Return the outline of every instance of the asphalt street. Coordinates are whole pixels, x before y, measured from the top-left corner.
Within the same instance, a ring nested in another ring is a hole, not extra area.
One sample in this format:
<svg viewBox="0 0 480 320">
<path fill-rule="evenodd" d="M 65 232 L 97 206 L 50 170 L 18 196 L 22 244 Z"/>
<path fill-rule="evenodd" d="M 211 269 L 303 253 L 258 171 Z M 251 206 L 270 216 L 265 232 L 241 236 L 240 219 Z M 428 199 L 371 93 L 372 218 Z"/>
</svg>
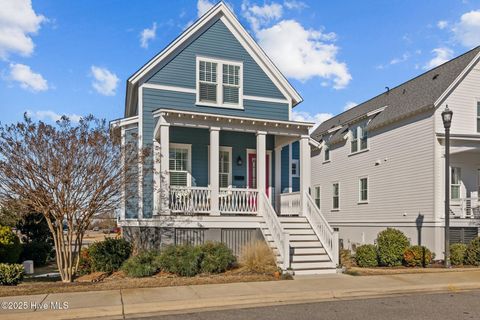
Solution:
<svg viewBox="0 0 480 320">
<path fill-rule="evenodd" d="M 347 300 L 340 300 L 325 302 L 276 306 L 202 312 L 186 314 L 166 315 L 141 319 L 182 320 L 219 320 L 223 319 L 236 320 L 254 319 L 259 320 L 296 320 L 329 319 L 327 320 L 346 319 L 352 320 L 359 319 L 377 320 L 433 319 L 437 320 L 446 319 L 480 319 L 480 290 L 476 291 L 458 292 L 435 294 L 419 294 L 367 299 Z"/>
</svg>

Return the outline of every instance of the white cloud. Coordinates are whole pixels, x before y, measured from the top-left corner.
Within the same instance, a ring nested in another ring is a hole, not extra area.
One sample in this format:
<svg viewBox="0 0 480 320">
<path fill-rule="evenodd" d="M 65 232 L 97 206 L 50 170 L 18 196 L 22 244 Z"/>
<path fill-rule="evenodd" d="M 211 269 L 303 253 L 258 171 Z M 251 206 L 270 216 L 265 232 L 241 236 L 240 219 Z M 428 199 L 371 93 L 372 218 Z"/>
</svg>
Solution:
<svg viewBox="0 0 480 320">
<path fill-rule="evenodd" d="M 448 21 L 444 20 L 441 20 L 437 22 L 437 27 L 442 30 L 446 28 L 448 25 L 449 24 Z"/>
<path fill-rule="evenodd" d="M 197 3 L 197 13 L 198 17 L 200 17 L 204 15 L 207 11 L 215 5 L 215 3 L 211 1 L 207 0 L 198 0 Z"/>
<path fill-rule="evenodd" d="M 345 111 L 346 111 L 358 105 L 357 103 L 350 101 L 346 103 L 343 109 Z"/>
<path fill-rule="evenodd" d="M 390 64 L 393 65 L 401 63 L 406 61 L 410 58 L 411 54 L 408 52 L 406 52 L 400 57 L 395 58 L 390 61 Z"/>
<path fill-rule="evenodd" d="M 253 5 L 250 6 L 247 2 L 242 2 L 242 11 L 244 16 L 249 22 L 252 28 L 256 32 L 258 32 L 260 27 L 273 21 L 275 21 L 281 18 L 283 14 L 283 6 L 277 3 L 265 4 L 263 6 Z"/>
<path fill-rule="evenodd" d="M 154 22 L 151 28 L 147 28 L 143 30 L 140 34 L 140 46 L 143 48 L 148 48 L 149 42 L 151 40 L 155 39 L 156 35 L 157 24 Z"/>
<path fill-rule="evenodd" d="M 468 47 L 474 47 L 480 45 L 480 10 L 468 12 L 462 15 L 459 22 L 455 24 L 455 25 L 452 29 L 457 39 L 463 46 Z"/>
<path fill-rule="evenodd" d="M 41 24 L 47 20 L 43 15 L 39 15 L 33 10 L 31 0 L 0 0 L 0 59 L 6 59 L 12 53 L 17 53 L 23 56 L 28 56 L 32 54 L 34 50 L 34 44 L 31 36 L 36 34 L 40 28 Z"/>
<path fill-rule="evenodd" d="M 283 20 L 271 27 L 259 30 L 256 34 L 259 44 L 273 60 L 285 76 L 302 81 L 306 81 L 312 78 L 317 77 L 333 81 L 333 88 L 340 89 L 346 87 L 352 78 L 345 63 L 337 60 L 338 47 L 332 43 L 326 43 L 334 37 L 334 33 L 325 34 L 318 30 L 306 29 L 299 23 L 293 20 Z"/>
<path fill-rule="evenodd" d="M 24 89 L 30 90 L 35 92 L 44 91 L 48 90 L 49 86 L 47 80 L 45 80 L 41 74 L 33 72 L 28 65 L 20 64 L 15 64 L 13 63 L 9 65 L 10 69 L 9 79 L 20 83 L 20 86 Z"/>
<path fill-rule="evenodd" d="M 284 1 L 284 6 L 289 9 L 294 9 L 301 10 L 308 7 L 309 6 L 305 3 L 301 1 L 291 0 L 286 0 L 288 1 Z"/>
<path fill-rule="evenodd" d="M 95 90 L 102 95 L 111 96 L 115 95 L 117 86 L 119 79 L 116 75 L 108 70 L 108 69 L 95 66 L 91 66 L 91 73 L 94 78 L 92 85 Z"/>
<path fill-rule="evenodd" d="M 308 112 L 304 111 L 298 111 L 292 110 L 291 117 L 291 121 L 311 122 L 315 123 L 314 127 L 309 131 L 312 132 L 323 122 L 333 117 L 333 114 L 329 113 L 317 113 L 313 115 Z"/>
<path fill-rule="evenodd" d="M 34 111 L 27 110 L 27 115 L 32 118 L 38 119 L 38 120 L 55 122 L 61 119 L 62 115 L 50 110 L 46 110 Z M 80 115 L 74 114 L 65 114 L 65 116 L 69 118 L 71 122 L 78 123 L 82 117 Z"/>
<path fill-rule="evenodd" d="M 434 55 L 434 57 L 422 67 L 425 69 L 430 69 L 442 64 L 450 60 L 453 56 L 453 52 L 450 48 L 444 47 L 439 47 L 441 48 L 436 48 L 431 51 Z"/>
</svg>

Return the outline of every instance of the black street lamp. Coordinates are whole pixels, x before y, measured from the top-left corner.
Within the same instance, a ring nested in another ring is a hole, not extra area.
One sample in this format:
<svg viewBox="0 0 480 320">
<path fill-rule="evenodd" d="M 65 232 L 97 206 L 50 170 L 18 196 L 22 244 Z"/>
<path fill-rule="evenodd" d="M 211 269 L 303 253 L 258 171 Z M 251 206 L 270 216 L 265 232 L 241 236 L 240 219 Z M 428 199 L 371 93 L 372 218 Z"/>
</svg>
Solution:
<svg viewBox="0 0 480 320">
<path fill-rule="evenodd" d="M 450 267 L 449 237 L 450 217 L 450 129 L 452 120 L 453 112 L 449 109 L 447 104 L 445 109 L 442 113 L 442 118 L 445 130 L 445 247 L 445 251 L 444 255 L 445 267 L 448 268 Z"/>
</svg>

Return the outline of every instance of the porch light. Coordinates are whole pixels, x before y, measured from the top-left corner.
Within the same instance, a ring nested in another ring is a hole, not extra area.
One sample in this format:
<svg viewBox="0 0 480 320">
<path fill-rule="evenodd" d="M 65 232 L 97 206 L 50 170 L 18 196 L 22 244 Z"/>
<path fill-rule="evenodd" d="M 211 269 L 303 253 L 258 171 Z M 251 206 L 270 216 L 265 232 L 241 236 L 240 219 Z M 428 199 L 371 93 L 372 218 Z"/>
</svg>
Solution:
<svg viewBox="0 0 480 320">
<path fill-rule="evenodd" d="M 241 157 L 239 155 L 237 159 L 237 164 L 238 166 L 242 166 L 243 162 Z"/>
<path fill-rule="evenodd" d="M 442 113 L 442 120 L 444 125 L 445 131 L 445 213 L 445 217 L 444 251 L 444 259 L 445 267 L 448 268 L 450 267 L 450 248 L 449 244 L 450 240 L 450 203 L 450 130 L 453 114 L 453 112 L 449 109 L 447 104 L 445 109 Z"/>
</svg>

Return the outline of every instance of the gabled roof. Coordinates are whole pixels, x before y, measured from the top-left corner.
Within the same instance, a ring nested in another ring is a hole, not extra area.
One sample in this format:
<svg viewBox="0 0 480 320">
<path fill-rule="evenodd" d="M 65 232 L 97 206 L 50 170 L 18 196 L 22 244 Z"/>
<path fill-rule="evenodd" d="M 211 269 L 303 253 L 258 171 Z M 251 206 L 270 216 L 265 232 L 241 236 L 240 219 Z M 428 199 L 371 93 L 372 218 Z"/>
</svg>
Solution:
<svg viewBox="0 0 480 320">
<path fill-rule="evenodd" d="M 319 140 L 331 134 L 327 132 L 332 128 L 340 126 L 343 128 L 334 135 L 338 138 L 339 132 L 345 131 L 349 124 L 365 118 L 376 110 L 382 110 L 375 115 L 368 125 L 368 129 L 371 130 L 393 122 L 410 116 L 428 109 L 437 107 L 439 100 L 456 85 L 458 80 L 473 66 L 473 62 L 479 58 L 480 54 L 480 46 L 479 46 L 443 64 L 408 81 L 373 98 L 322 123 L 311 135 L 314 139 Z M 337 139 L 333 139 L 332 143 L 337 142 Z"/>
<path fill-rule="evenodd" d="M 127 81 L 125 115 L 132 115 L 128 113 L 129 109 L 136 105 L 137 93 L 137 89 L 140 84 L 158 70 L 158 65 L 175 55 L 187 44 L 189 40 L 202 33 L 209 24 L 220 18 L 227 26 L 232 33 L 261 68 L 285 96 L 292 99 L 292 106 L 302 102 L 302 98 L 274 64 L 256 42 L 239 22 L 233 13 L 223 1 L 220 1 L 189 27 L 163 50 L 154 57 L 130 77 Z"/>
</svg>

